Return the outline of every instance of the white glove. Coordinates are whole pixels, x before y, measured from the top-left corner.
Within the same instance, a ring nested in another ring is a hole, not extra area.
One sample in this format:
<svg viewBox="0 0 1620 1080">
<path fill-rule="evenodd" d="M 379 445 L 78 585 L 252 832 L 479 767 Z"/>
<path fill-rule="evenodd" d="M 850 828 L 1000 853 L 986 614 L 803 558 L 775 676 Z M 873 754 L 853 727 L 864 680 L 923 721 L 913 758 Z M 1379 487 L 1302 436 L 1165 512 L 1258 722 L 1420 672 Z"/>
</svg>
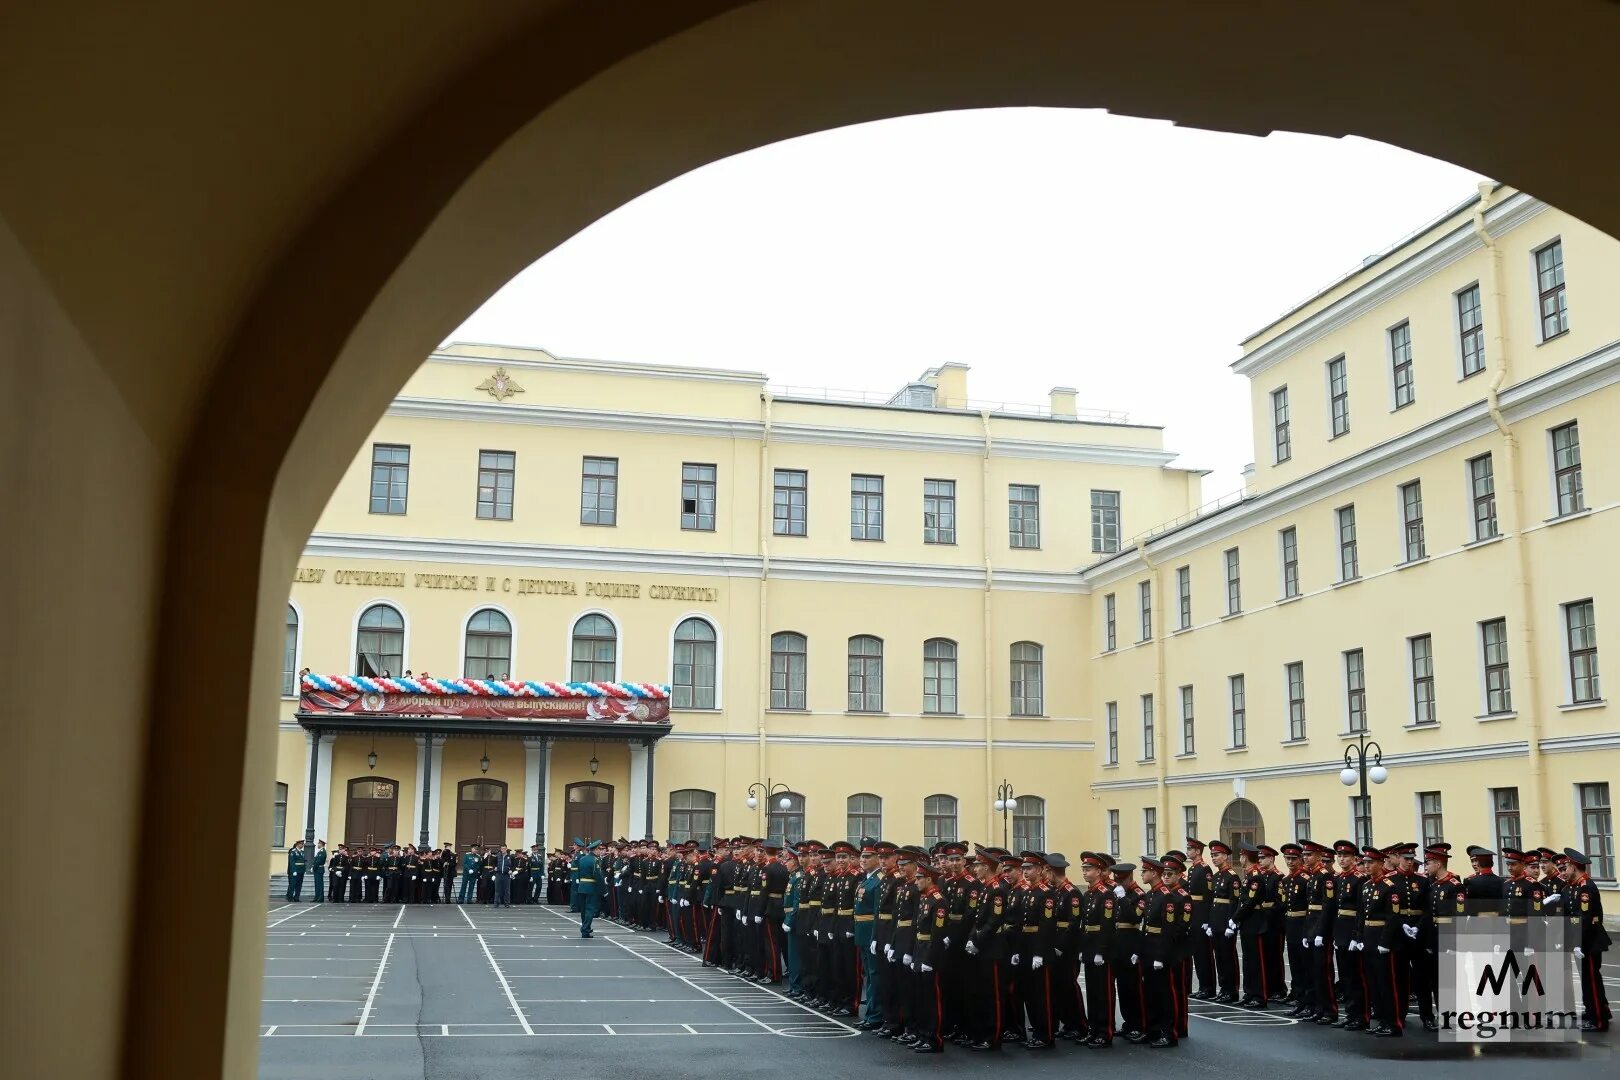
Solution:
<svg viewBox="0 0 1620 1080">
<path fill-rule="evenodd" d="M 689 899 L 685 899 L 683 898 L 680 902 L 680 906 L 684 908 L 689 908 L 691 904 Z"/>
<path fill-rule="evenodd" d="M 1319 935 L 1314 938 L 1314 945 L 1317 947 L 1323 947 L 1324 943 L 1324 938 Z"/>
<path fill-rule="evenodd" d="M 1122 899 L 1126 894 L 1124 887 L 1120 885 L 1116 885 L 1113 891 L 1116 898 Z"/>
<path fill-rule="evenodd" d="M 930 966 L 925 964 L 918 964 L 918 970 L 924 974 L 931 973 L 934 969 Z"/>
<path fill-rule="evenodd" d="M 1040 970 L 1044 965 L 1044 959 L 1039 955 L 1034 955 L 1031 960 L 1031 970 Z"/>
<path fill-rule="evenodd" d="M 902 962 L 905 966 L 909 967 L 913 966 L 913 958 L 911 954 L 903 954 L 902 958 Z"/>
<path fill-rule="evenodd" d="M 1543 902 L 1545 904 L 1552 904 L 1558 902 L 1561 898 L 1561 894 L 1556 893 L 1549 896 L 1544 897 Z"/>
<path fill-rule="evenodd" d="M 763 915 L 755 915 L 753 920 L 756 925 L 762 924 L 763 920 Z"/>
<path fill-rule="evenodd" d="M 1152 964 L 1153 970 L 1159 971 L 1164 969 L 1164 965 L 1161 961 L 1155 960 Z"/>
<path fill-rule="evenodd" d="M 971 939 L 965 943 L 965 952 L 970 956 L 976 956 L 979 951 L 975 943 Z"/>
<path fill-rule="evenodd" d="M 1235 930 L 1229 927 L 1224 933 L 1224 937 L 1230 938 L 1234 936 Z"/>
<path fill-rule="evenodd" d="M 1378 954 L 1383 955 L 1388 954 L 1390 951 L 1387 947 L 1380 945 L 1377 948 Z"/>
<path fill-rule="evenodd" d="M 1353 939 L 1349 944 L 1348 950 L 1354 952 L 1362 950 L 1362 943 Z"/>
<path fill-rule="evenodd" d="M 1408 924 L 1402 926 L 1403 933 L 1411 940 L 1416 940 L 1419 932 L 1418 927 Z"/>
<path fill-rule="evenodd" d="M 1309 937 L 1301 939 L 1301 949 L 1309 949 L 1311 946 L 1311 941 Z"/>
<path fill-rule="evenodd" d="M 874 941 L 870 943 L 869 950 L 870 955 L 877 956 L 877 943 Z"/>
<path fill-rule="evenodd" d="M 892 962 L 894 955 L 894 950 L 892 945 L 885 945 L 884 950 L 884 954 L 886 959 Z"/>
<path fill-rule="evenodd" d="M 661 894 L 657 898 L 657 902 L 661 905 L 666 902 L 666 897 Z"/>
<path fill-rule="evenodd" d="M 951 940 L 948 936 L 943 938 L 943 944 L 948 950 L 951 944 Z"/>
<path fill-rule="evenodd" d="M 1578 960 L 1584 960 L 1585 956 L 1583 948 L 1577 945 L 1573 950 L 1574 957 Z"/>
<path fill-rule="evenodd" d="M 846 939 L 852 939 L 854 935 L 852 931 L 846 931 L 844 935 Z"/>
<path fill-rule="evenodd" d="M 1238 929 L 1238 925 L 1235 920 L 1229 919 L 1227 925 L 1227 929 L 1230 931 L 1235 931 Z"/>
<path fill-rule="evenodd" d="M 1054 947 L 1054 954 L 1059 957 L 1063 957 L 1063 953 L 1062 949 Z"/>
<path fill-rule="evenodd" d="M 739 908 L 735 913 L 736 921 L 742 922 L 746 919 L 743 913 Z"/>
<path fill-rule="evenodd" d="M 1092 961 L 1093 966 L 1102 966 L 1105 962 L 1104 957 L 1100 954 L 1095 954 Z"/>
<path fill-rule="evenodd" d="M 1534 956 L 1536 951 L 1532 948 L 1526 948 L 1525 951 L 1526 956 Z"/>
<path fill-rule="evenodd" d="M 1205 933 L 1207 937 L 1213 937 L 1213 926 L 1206 924 L 1203 928 Z"/>
<path fill-rule="evenodd" d="M 1018 966 L 1020 961 L 1020 954 L 1013 954 L 1010 958 L 1010 962 L 1012 966 Z"/>
<path fill-rule="evenodd" d="M 792 928 L 791 924 L 787 922 L 783 922 L 781 925 L 785 933 L 792 933 Z"/>
<path fill-rule="evenodd" d="M 1139 963 L 1139 958 L 1138 954 L 1132 954 L 1130 958 L 1130 962 L 1133 966 Z"/>
</svg>

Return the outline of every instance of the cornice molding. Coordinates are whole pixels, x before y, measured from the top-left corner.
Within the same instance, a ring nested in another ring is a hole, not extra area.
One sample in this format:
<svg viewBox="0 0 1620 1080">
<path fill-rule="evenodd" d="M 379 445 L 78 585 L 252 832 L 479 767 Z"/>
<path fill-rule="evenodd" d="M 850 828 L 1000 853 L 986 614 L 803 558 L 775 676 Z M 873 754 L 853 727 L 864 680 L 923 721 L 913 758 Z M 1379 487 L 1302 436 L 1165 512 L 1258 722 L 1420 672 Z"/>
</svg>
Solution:
<svg viewBox="0 0 1620 1080">
<path fill-rule="evenodd" d="M 762 373 L 726 369 L 700 368 L 558 357 L 538 348 L 520 350 L 537 353 L 543 358 L 529 359 L 491 354 L 466 354 L 437 351 L 429 354 L 428 362 L 475 366 L 497 365 L 534 371 L 562 371 L 649 378 L 712 382 L 726 382 L 763 388 L 768 378 Z M 463 348 L 517 349 L 521 347 L 481 344 L 464 344 Z"/>
<path fill-rule="evenodd" d="M 984 740 L 868 736 L 766 735 L 765 742 L 775 745 L 796 745 L 913 747 L 944 749 L 985 750 Z M 1024 749 L 1046 751 L 1089 751 L 1095 748 L 1093 741 L 998 741 L 992 744 L 995 749 Z M 715 744 L 752 744 L 758 742 L 758 735 L 733 733 L 689 733 L 673 732 L 660 741 L 693 742 Z"/>
<path fill-rule="evenodd" d="M 690 435 L 720 438 L 758 440 L 763 436 L 764 426 L 761 421 L 732 418 L 682 416 L 521 404 L 521 403 L 402 396 L 393 400 L 385 415 L 411 418 L 503 423 L 661 435 Z"/>
<path fill-rule="evenodd" d="M 1316 761 L 1243 769 L 1228 769 L 1217 772 L 1193 773 L 1166 776 L 1165 783 L 1168 787 L 1214 783 L 1229 784 L 1234 780 L 1263 780 L 1341 771 L 1344 763 L 1342 756 L 1326 761 Z M 1466 761 L 1527 757 L 1528 741 L 1517 741 L 1384 755 L 1385 763 L 1391 770 Z M 1095 782 L 1091 785 L 1094 791 L 1121 790 L 1157 786 L 1157 777 Z"/>
<path fill-rule="evenodd" d="M 1545 754 L 1589 752 L 1588 751 L 1620 748 L 1620 732 L 1603 732 L 1597 733 L 1547 738 L 1538 741 L 1538 748 Z"/>
</svg>

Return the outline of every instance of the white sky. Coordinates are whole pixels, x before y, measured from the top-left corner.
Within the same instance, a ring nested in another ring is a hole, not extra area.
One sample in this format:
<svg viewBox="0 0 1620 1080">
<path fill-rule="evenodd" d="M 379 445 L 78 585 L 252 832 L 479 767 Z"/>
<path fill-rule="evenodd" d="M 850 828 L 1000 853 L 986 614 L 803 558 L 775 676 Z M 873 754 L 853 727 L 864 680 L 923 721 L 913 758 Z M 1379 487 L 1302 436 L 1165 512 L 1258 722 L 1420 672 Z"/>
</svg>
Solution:
<svg viewBox="0 0 1620 1080">
<path fill-rule="evenodd" d="M 815 134 L 728 158 L 677 178 L 595 223 L 514 278 L 451 336 L 455 340 L 537 346 L 565 356 L 757 370 L 774 383 L 891 392 L 929 367 L 949 360 L 970 364 L 969 393 L 975 399 L 1042 404 L 1055 384 L 1077 387 L 1080 407 L 1127 410 L 1133 422 L 1159 424 L 1182 466 L 1208 468 L 1206 500 L 1241 487 L 1241 466 L 1252 460 L 1246 380 L 1229 371 L 1241 339 L 1346 271 L 1470 195 L 1480 176 L 1380 143 L 1289 134 L 1259 139 L 1078 110 L 1010 109 L 917 116 Z"/>
</svg>

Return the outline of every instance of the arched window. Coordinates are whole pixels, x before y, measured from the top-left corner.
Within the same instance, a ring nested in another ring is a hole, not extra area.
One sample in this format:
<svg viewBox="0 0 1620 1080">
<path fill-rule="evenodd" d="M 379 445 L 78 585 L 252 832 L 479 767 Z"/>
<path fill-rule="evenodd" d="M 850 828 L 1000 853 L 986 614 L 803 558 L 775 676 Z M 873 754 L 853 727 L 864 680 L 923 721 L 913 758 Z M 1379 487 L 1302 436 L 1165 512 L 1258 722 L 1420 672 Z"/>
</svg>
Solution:
<svg viewBox="0 0 1620 1080">
<path fill-rule="evenodd" d="M 299 624 L 298 613 L 290 603 L 287 607 L 284 643 L 283 670 L 283 697 L 294 697 L 297 692 L 297 682 L 296 677 Z"/>
<path fill-rule="evenodd" d="M 924 663 L 923 712 L 950 714 L 957 713 L 957 644 L 949 639 L 935 638 L 924 642 Z"/>
<path fill-rule="evenodd" d="M 771 636 L 771 709 L 807 709 L 807 640 L 804 635 L 792 632 L 779 632 Z"/>
<path fill-rule="evenodd" d="M 400 675 L 404 667 L 404 621 L 397 609 L 385 604 L 376 604 L 366 609 L 359 618 L 357 640 L 356 673 L 363 676 Z"/>
<path fill-rule="evenodd" d="M 858 846 L 863 837 L 881 838 L 882 833 L 882 799 L 871 793 L 863 793 L 850 796 L 847 801 L 847 831 L 849 842 Z"/>
<path fill-rule="evenodd" d="M 463 674 L 467 679 L 504 679 L 510 677 L 512 650 L 512 626 L 506 615 L 496 609 L 482 609 L 474 614 L 468 622 L 465 637 Z"/>
<path fill-rule="evenodd" d="M 1022 641 L 1013 644 L 1011 648 L 1011 714 L 1018 716 L 1041 716 L 1044 712 L 1044 698 L 1043 647 L 1035 642 Z"/>
<path fill-rule="evenodd" d="M 606 617 L 598 614 L 591 614 L 582 617 L 575 623 L 572 636 L 571 667 L 571 680 L 577 682 L 611 682 L 615 680 L 616 672 L 617 639 L 615 627 Z"/>
<path fill-rule="evenodd" d="M 941 841 L 953 841 L 958 839 L 958 800 L 953 796 L 940 794 L 926 797 L 924 805 L 924 846 L 929 847 Z"/>
<path fill-rule="evenodd" d="M 883 707 L 882 686 L 882 640 L 873 636 L 861 635 L 850 638 L 848 644 L 848 710 L 852 712 L 881 712 Z"/>
<path fill-rule="evenodd" d="M 717 646 L 715 629 L 706 620 L 694 617 L 683 620 L 675 629 L 673 671 L 671 693 L 671 708 L 713 709 L 716 705 Z"/>
<path fill-rule="evenodd" d="M 1026 850 L 1044 851 L 1045 800 L 1039 796 L 1026 795 L 1017 797 L 1013 817 L 1013 851 L 1018 852 Z"/>
<path fill-rule="evenodd" d="M 671 843 L 683 843 L 687 841 L 710 842 L 714 839 L 715 809 L 716 796 L 714 792 L 700 789 L 681 789 L 670 793 L 669 839 Z"/>
<path fill-rule="evenodd" d="M 805 817 L 805 797 L 796 793 L 786 793 L 772 797 L 767 822 L 768 839 L 777 845 L 795 844 L 804 841 Z M 788 803 L 787 810 L 780 807 L 783 799 Z"/>
<path fill-rule="evenodd" d="M 288 805 L 288 793 L 289 789 L 286 783 L 276 782 L 275 787 L 275 800 L 273 808 L 272 835 L 272 847 L 279 849 L 287 846 L 286 835 L 286 821 Z"/>
</svg>

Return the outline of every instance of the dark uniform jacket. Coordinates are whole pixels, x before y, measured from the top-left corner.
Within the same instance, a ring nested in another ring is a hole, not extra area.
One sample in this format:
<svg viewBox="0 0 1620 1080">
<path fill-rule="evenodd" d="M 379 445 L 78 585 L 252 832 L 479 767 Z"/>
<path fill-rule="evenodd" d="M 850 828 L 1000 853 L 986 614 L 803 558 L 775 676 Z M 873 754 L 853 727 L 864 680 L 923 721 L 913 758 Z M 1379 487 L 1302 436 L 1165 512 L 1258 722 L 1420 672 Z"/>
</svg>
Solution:
<svg viewBox="0 0 1620 1080">
<path fill-rule="evenodd" d="M 1184 879 L 1184 887 L 1193 902 L 1192 930 L 1200 934 L 1204 933 L 1201 928 L 1210 921 L 1214 869 L 1207 864 L 1200 862 L 1190 865 Z M 1224 921 L 1218 929 L 1225 931 Z"/>
<path fill-rule="evenodd" d="M 1010 954 L 1007 941 L 1010 909 L 1010 891 L 1008 883 L 998 875 L 984 883 L 972 932 L 972 939 L 980 955 L 992 960 L 1005 960 Z"/>
<path fill-rule="evenodd" d="M 914 939 L 909 950 L 918 968 L 925 965 L 936 970 L 940 968 L 945 952 L 944 939 L 948 934 L 948 902 L 942 892 L 935 886 L 930 885 L 919 892 L 915 907 Z"/>
<path fill-rule="evenodd" d="M 1418 923 L 1419 931 L 1418 946 L 1429 953 L 1437 953 L 1439 945 L 1440 927 L 1452 924 L 1455 919 L 1466 914 L 1466 901 L 1464 881 L 1448 871 L 1443 876 L 1429 880 L 1424 906 Z"/>
<path fill-rule="evenodd" d="M 1169 967 L 1179 962 L 1181 955 L 1181 942 L 1192 914 L 1190 898 L 1183 903 L 1182 899 L 1186 894 L 1181 890 L 1173 891 L 1161 884 L 1144 893 L 1142 932 L 1140 955 L 1141 961 L 1148 966 L 1157 961 Z"/>
<path fill-rule="evenodd" d="M 1111 961 L 1115 953 L 1116 912 L 1117 908 L 1112 885 L 1100 883 L 1087 889 L 1083 895 L 1081 951 L 1081 962 L 1085 965 L 1094 965 L 1097 956 L 1102 956 L 1105 962 Z"/>
<path fill-rule="evenodd" d="M 1379 946 L 1393 951 L 1404 937 L 1399 928 L 1403 923 L 1401 884 L 1390 877 L 1375 880 L 1369 876 L 1362 883 L 1358 934 L 1364 952 L 1375 953 Z"/>
<path fill-rule="evenodd" d="M 1578 884 L 1568 887 L 1567 917 L 1573 930 L 1578 926 L 1579 936 L 1579 946 L 1588 957 L 1598 957 L 1601 964 L 1600 954 L 1609 948 L 1612 942 L 1605 927 L 1600 894 L 1596 885 L 1589 878 Z"/>
</svg>

